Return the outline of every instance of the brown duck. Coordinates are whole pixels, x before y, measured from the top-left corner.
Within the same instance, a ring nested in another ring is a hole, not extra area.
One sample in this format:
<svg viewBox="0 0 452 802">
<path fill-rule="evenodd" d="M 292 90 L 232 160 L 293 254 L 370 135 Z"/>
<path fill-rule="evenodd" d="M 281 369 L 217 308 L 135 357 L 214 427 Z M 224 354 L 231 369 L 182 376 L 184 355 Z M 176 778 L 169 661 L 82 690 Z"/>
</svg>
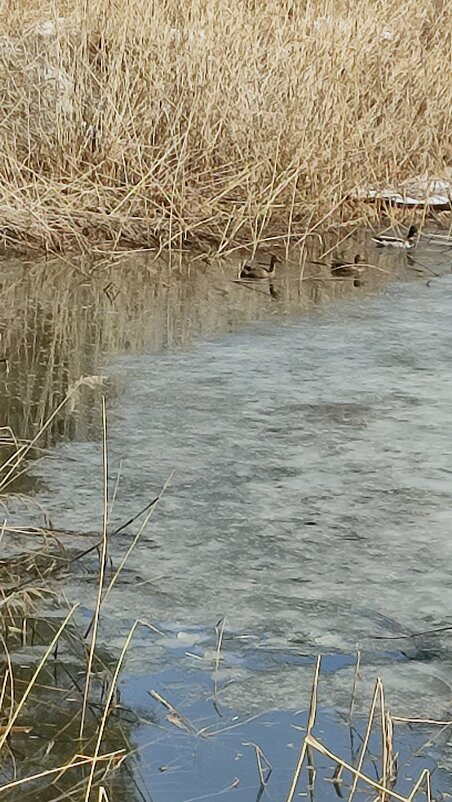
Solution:
<svg viewBox="0 0 452 802">
<path fill-rule="evenodd" d="M 335 258 L 331 261 L 330 266 L 331 273 L 334 278 L 354 278 L 354 286 L 360 286 L 360 277 L 364 269 L 365 259 L 358 253 L 354 258 L 353 262 L 346 261 L 343 259 Z M 311 260 L 311 263 L 323 266 L 326 266 L 326 262 Z"/>
<path fill-rule="evenodd" d="M 275 255 L 271 255 L 269 265 L 265 265 L 255 260 L 248 260 L 243 263 L 241 268 L 240 275 L 240 280 L 250 280 L 269 279 L 273 277 L 275 272 L 275 265 L 281 262 Z"/>
<path fill-rule="evenodd" d="M 365 260 L 359 253 L 354 258 L 353 262 L 347 262 L 343 260 L 333 259 L 331 265 L 331 273 L 333 277 L 348 278 L 353 278 L 354 282 L 354 286 L 359 286 L 361 282 L 360 278 L 364 268 Z"/>
</svg>

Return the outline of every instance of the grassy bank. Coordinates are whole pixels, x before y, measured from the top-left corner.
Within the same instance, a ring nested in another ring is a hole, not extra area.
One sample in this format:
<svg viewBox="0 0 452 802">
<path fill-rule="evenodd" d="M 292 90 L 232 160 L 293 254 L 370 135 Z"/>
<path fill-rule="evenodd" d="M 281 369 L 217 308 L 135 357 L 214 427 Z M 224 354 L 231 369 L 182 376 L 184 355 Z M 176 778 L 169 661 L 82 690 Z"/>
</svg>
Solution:
<svg viewBox="0 0 452 802">
<path fill-rule="evenodd" d="M 97 0 L 90 2 L 29 0 L 5 1 L 0 9 L 0 94 L 3 116 L 0 132 L 0 226 L 5 246 L 23 245 L 57 251 L 71 246 L 83 251 L 109 242 L 112 247 L 192 246 L 207 242 L 222 249 L 269 239 L 296 240 L 316 226 L 361 220 L 374 213 L 372 208 L 347 201 L 349 193 L 362 184 L 380 186 L 428 171 L 439 174 L 450 161 L 449 124 L 452 90 L 449 74 L 452 31 L 452 7 L 444 0 L 422 5 L 412 0 L 368 0 L 349 4 L 340 0 L 234 0 L 232 6 L 219 0 Z"/>
</svg>

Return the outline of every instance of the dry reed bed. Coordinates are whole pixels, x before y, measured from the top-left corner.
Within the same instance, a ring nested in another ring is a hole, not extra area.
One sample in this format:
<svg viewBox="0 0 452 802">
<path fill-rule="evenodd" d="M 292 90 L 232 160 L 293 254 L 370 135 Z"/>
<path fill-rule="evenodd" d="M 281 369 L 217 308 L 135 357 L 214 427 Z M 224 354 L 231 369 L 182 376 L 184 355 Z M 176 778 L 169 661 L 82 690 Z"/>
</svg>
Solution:
<svg viewBox="0 0 452 802">
<path fill-rule="evenodd" d="M 376 211 L 347 200 L 351 190 L 368 182 L 377 187 L 429 171 L 439 175 L 450 162 L 452 6 L 445 0 L 422 4 L 412 0 L 372 0 L 350 3 L 340 0 L 234 0 L 232 5 L 219 0 L 94 0 L 90 2 L 29 0 L 5 1 L 0 5 L 0 97 L 3 115 L 0 131 L 0 223 L 4 244 L 51 250 L 129 247 L 186 247 L 209 242 L 222 251 L 240 244 L 302 241 L 315 228 L 341 223 L 362 223 Z"/>
</svg>

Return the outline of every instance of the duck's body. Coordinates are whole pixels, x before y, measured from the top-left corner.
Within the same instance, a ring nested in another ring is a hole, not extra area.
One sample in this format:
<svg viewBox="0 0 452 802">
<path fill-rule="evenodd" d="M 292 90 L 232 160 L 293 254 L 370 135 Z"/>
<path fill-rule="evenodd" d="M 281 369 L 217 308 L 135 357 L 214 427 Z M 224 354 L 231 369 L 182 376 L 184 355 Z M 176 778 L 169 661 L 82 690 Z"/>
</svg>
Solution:
<svg viewBox="0 0 452 802">
<path fill-rule="evenodd" d="M 361 255 L 357 254 L 354 258 L 353 262 L 347 262 L 343 260 L 333 259 L 331 266 L 331 272 L 333 276 L 338 276 L 347 277 L 360 275 L 362 273 L 363 269 L 362 265 L 365 261 Z"/>
<path fill-rule="evenodd" d="M 380 248 L 385 247 L 391 247 L 407 249 L 415 248 L 418 230 L 416 226 L 412 225 L 409 229 L 405 239 L 393 236 L 381 235 L 372 238 L 373 242 Z"/>
<path fill-rule="evenodd" d="M 364 269 L 366 261 L 360 254 L 356 254 L 352 262 L 342 258 L 333 258 L 330 264 L 330 270 L 333 278 L 352 278 L 355 287 L 361 284 L 360 277 Z M 325 262 L 319 261 L 311 260 L 311 264 L 317 264 L 323 266 L 327 266 Z"/>
<path fill-rule="evenodd" d="M 240 280 L 251 280 L 268 279 L 274 276 L 275 270 L 275 266 L 279 261 L 278 257 L 272 255 L 268 266 L 258 262 L 250 260 L 244 262 L 241 268 L 240 275 Z"/>
</svg>

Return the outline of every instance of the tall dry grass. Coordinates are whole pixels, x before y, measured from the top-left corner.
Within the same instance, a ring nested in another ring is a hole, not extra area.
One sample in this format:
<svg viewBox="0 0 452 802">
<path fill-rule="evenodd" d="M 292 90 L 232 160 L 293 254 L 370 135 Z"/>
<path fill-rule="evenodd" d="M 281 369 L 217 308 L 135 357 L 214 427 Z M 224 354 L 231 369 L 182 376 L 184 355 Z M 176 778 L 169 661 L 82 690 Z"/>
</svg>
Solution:
<svg viewBox="0 0 452 802">
<path fill-rule="evenodd" d="M 364 184 L 379 186 L 425 172 L 441 173 L 451 160 L 450 132 L 452 27 L 452 5 L 445 0 L 422 4 L 414 0 L 232 0 L 105 0 L 79 1 L 5 0 L 0 4 L 0 98 L 2 113 L 0 132 L 0 226 L 5 245 L 24 244 L 38 248 L 91 250 L 93 246 L 163 247 L 212 243 L 222 251 L 238 244 L 302 239 L 313 226 L 366 220 L 373 210 L 346 199 L 353 189 Z"/>
</svg>

